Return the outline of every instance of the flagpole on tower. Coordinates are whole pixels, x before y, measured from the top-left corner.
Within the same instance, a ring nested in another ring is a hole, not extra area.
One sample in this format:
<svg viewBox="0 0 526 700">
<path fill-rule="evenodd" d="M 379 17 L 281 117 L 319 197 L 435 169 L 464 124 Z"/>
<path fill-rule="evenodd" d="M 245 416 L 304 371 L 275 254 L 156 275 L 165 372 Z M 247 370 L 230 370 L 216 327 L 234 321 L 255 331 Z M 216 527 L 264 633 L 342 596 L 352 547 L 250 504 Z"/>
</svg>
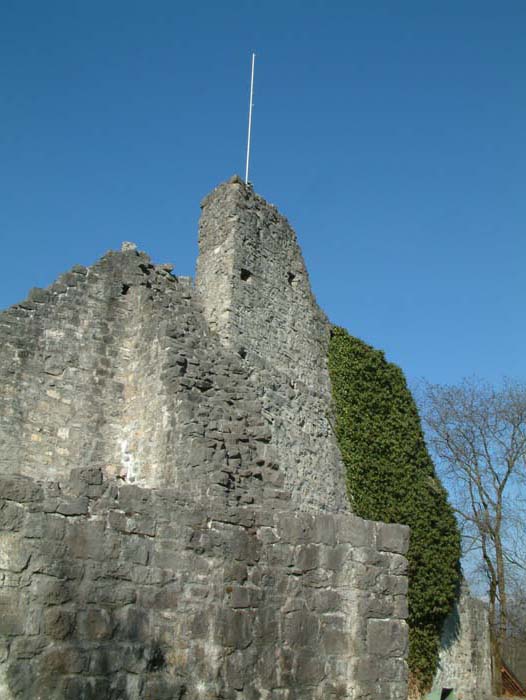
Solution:
<svg viewBox="0 0 526 700">
<path fill-rule="evenodd" d="M 250 88 L 249 114 L 248 123 L 247 151 L 246 158 L 246 162 L 245 181 L 248 185 L 249 169 L 250 152 L 251 138 L 251 127 L 252 121 L 253 99 L 254 76 L 255 58 L 255 53 L 252 53 L 251 77 Z"/>
</svg>

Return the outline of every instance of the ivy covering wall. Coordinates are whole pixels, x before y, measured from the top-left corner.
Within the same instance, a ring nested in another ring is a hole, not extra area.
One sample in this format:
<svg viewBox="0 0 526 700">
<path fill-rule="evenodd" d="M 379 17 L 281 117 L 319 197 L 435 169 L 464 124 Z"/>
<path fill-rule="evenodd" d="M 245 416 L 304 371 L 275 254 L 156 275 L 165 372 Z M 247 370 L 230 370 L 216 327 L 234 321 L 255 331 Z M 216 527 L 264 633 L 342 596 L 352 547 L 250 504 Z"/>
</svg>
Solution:
<svg viewBox="0 0 526 700">
<path fill-rule="evenodd" d="M 440 635 L 445 618 L 450 611 L 456 596 L 460 574 L 460 537 L 456 521 L 445 490 L 438 479 L 426 448 L 416 406 L 400 368 L 386 361 L 384 354 L 350 335 L 345 329 L 334 327 L 329 348 L 329 364 L 336 418 L 335 428 L 347 472 L 348 493 L 355 513 L 363 518 L 410 525 L 411 535 L 409 553 L 409 625 L 410 631 L 409 664 L 412 680 L 423 690 L 430 685 L 437 666 Z"/>
</svg>

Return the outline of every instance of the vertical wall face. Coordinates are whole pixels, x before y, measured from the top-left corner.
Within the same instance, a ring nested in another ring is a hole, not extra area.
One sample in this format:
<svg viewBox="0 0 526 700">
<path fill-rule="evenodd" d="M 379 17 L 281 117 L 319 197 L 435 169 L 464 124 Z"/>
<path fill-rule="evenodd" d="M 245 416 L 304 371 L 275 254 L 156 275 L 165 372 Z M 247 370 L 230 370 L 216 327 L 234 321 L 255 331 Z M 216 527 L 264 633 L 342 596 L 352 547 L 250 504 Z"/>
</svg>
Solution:
<svg viewBox="0 0 526 700">
<path fill-rule="evenodd" d="M 39 478 L 59 479 L 67 477 L 72 467 L 99 465 L 107 475 L 147 481 L 157 476 L 167 459 L 168 427 L 163 416 L 168 407 L 159 359 L 162 353 L 158 333 L 158 320 L 153 299 L 159 292 L 151 283 L 153 267 L 147 257 L 130 250 L 122 253 L 110 253 L 92 268 L 74 267 L 47 290 L 33 290 L 28 300 L 0 314 L 2 342 L 0 349 L 0 369 L 3 385 L 0 430 L 0 465 L 4 473 L 16 472 Z"/>
<path fill-rule="evenodd" d="M 204 200 L 199 236 L 200 253 L 197 268 L 197 285 L 204 303 L 204 312 L 211 328 L 230 346 L 251 358 L 255 356 L 277 370 L 288 374 L 325 395 L 329 391 L 324 362 L 327 352 L 329 326 L 326 318 L 313 297 L 306 269 L 294 232 L 284 217 L 237 178 L 233 178 L 230 182 L 219 187 Z"/>
<path fill-rule="evenodd" d="M 439 667 L 434 683 L 434 688 L 454 688 L 458 697 L 464 700 L 489 700 L 492 696 L 492 664 L 487 609 L 483 602 L 471 597 L 467 588 L 464 588 L 454 609 L 446 621 L 442 637 Z"/>
<path fill-rule="evenodd" d="M 113 381 L 110 363 L 115 365 L 110 349 L 113 338 L 120 332 L 123 307 L 120 298 L 120 290 L 114 295 L 112 276 L 77 266 L 46 290 L 33 290 L 26 301 L 0 314 L 1 343 L 0 350 L 0 371 L 2 375 L 0 438 L 0 464 L 3 472 L 18 471 L 40 478 L 57 478 L 66 474 L 73 464 L 97 462 L 101 457 L 105 429 L 104 403 L 109 396 L 116 407 L 119 403 L 119 385 Z"/>
<path fill-rule="evenodd" d="M 59 484 L 18 477 L 0 478 L 0 697 L 4 700 L 264 700 L 405 700 L 407 687 L 405 601 L 408 528 L 365 521 L 350 514 L 313 515 L 284 509 L 279 500 L 245 505 L 216 496 L 200 502 L 186 498 L 185 490 L 145 489 L 103 480 L 99 469 L 76 469 L 70 481 Z"/>
<path fill-rule="evenodd" d="M 90 269 L 76 268 L 48 290 L 35 290 L 27 301 L 0 315 L 0 542 L 0 696 L 8 700 L 91 700 L 95 697 L 125 700 L 327 700 L 405 700 L 407 687 L 406 562 L 408 527 L 364 521 L 348 512 L 340 454 L 329 424 L 331 396 L 326 364 L 328 325 L 312 296 L 294 233 L 276 211 L 237 181 L 217 189 L 205 203 L 200 237 L 199 292 L 131 248 L 107 255 Z"/>
<path fill-rule="evenodd" d="M 188 281 L 175 279 L 162 266 L 154 267 L 146 255 L 130 251 L 109 254 L 90 269 L 76 268 L 47 290 L 34 291 L 29 300 L 0 314 L 0 373 L 3 389 L 0 395 L 0 471 L 45 479 L 67 479 L 72 468 L 97 466 L 107 475 L 145 486 L 183 487 L 197 498 L 211 493 L 228 474 L 256 468 L 260 475 L 268 471 L 274 485 L 283 477 L 276 471 L 277 456 L 269 442 L 270 436 L 255 389 L 251 386 L 248 369 L 237 355 L 227 352 L 209 333 Z"/>
<path fill-rule="evenodd" d="M 311 291 L 308 276 L 295 234 L 284 217 L 236 177 L 219 187 L 204 200 L 199 235 L 199 254 L 196 283 L 207 322 L 225 346 L 238 353 L 253 370 L 253 381 L 271 421 L 272 436 L 280 456 L 280 463 L 285 475 L 285 484 L 298 506 L 304 509 L 348 509 L 343 468 L 335 437 L 330 424 L 331 392 L 327 368 L 327 351 L 330 329 L 326 318 L 317 305 Z"/>
</svg>

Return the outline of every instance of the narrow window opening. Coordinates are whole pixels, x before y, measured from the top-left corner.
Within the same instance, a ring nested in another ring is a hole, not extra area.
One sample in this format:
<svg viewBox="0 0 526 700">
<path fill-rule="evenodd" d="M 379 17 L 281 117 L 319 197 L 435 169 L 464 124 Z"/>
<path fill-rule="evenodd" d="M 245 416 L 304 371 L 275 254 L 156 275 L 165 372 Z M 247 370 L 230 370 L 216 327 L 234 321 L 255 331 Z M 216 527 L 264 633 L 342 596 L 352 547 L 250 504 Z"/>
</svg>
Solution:
<svg viewBox="0 0 526 700">
<path fill-rule="evenodd" d="M 296 276 L 294 273 L 290 272 L 288 274 L 288 282 L 290 286 L 296 286 L 297 282 Z"/>
<path fill-rule="evenodd" d="M 252 276 L 252 274 L 249 270 L 242 268 L 240 272 L 240 278 L 242 281 L 246 281 L 250 279 Z"/>
<path fill-rule="evenodd" d="M 130 285 L 124 284 L 123 283 L 121 291 L 121 295 L 126 295 L 128 292 L 130 288 Z"/>
</svg>

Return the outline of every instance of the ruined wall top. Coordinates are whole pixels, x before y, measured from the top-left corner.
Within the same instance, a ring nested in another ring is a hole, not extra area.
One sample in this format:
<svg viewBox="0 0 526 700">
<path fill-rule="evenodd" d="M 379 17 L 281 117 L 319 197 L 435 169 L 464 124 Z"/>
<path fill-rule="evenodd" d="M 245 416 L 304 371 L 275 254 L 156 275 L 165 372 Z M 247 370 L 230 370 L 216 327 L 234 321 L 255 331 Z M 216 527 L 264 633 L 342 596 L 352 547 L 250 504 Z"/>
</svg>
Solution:
<svg viewBox="0 0 526 700">
<path fill-rule="evenodd" d="M 32 290 L 28 299 L 0 314 L 0 469 L 5 473 L 22 473 L 33 478 L 63 480 L 72 468 L 96 466 L 106 475 L 149 487 L 184 485 L 197 499 L 226 488 L 246 500 L 262 481 L 279 488 L 302 509 L 348 510 L 342 464 L 328 417 L 331 395 L 326 363 L 328 324 L 310 292 L 306 270 L 293 232 L 283 216 L 235 178 L 218 188 L 205 200 L 201 225 L 197 291 L 187 279 L 173 276 L 170 265 L 154 265 L 147 256 L 126 243 L 120 252 L 110 252 L 89 269 L 77 265 L 46 290 Z"/>
<path fill-rule="evenodd" d="M 217 332 L 222 342 L 254 362 L 261 361 L 289 374 L 311 387 L 320 387 L 320 374 L 325 374 L 329 325 L 325 315 L 318 306 L 311 290 L 308 275 L 295 233 L 285 217 L 236 176 L 219 186 L 203 200 L 199 234 L 199 255 L 197 267 L 196 286 L 203 302 L 204 312 L 211 329 Z M 323 376 L 323 384 L 328 388 L 328 380 Z"/>
<path fill-rule="evenodd" d="M 3 700 L 121 698 L 125 700 L 228 698 L 402 700 L 407 689 L 407 526 L 368 522 L 348 512 L 341 458 L 330 423 L 331 395 L 327 366 L 328 323 L 313 298 L 295 236 L 284 217 L 235 178 L 205 199 L 201 225 L 197 291 L 188 280 L 174 276 L 170 265 L 157 265 L 128 242 L 89 268 L 77 266 L 46 290 L 32 290 L 28 299 L 0 314 L 0 532 L 0 695 Z"/>
<path fill-rule="evenodd" d="M 199 255 L 197 267 L 196 287 L 208 325 L 223 345 L 242 358 L 245 365 L 253 369 L 253 381 L 259 392 L 266 414 L 271 417 L 271 432 L 285 476 L 285 486 L 304 507 L 348 510 L 343 464 L 330 421 L 332 396 L 327 364 L 330 324 L 312 294 L 308 275 L 295 232 L 275 207 L 256 194 L 250 186 L 235 176 L 215 189 L 203 202 L 199 231 Z"/>
</svg>

